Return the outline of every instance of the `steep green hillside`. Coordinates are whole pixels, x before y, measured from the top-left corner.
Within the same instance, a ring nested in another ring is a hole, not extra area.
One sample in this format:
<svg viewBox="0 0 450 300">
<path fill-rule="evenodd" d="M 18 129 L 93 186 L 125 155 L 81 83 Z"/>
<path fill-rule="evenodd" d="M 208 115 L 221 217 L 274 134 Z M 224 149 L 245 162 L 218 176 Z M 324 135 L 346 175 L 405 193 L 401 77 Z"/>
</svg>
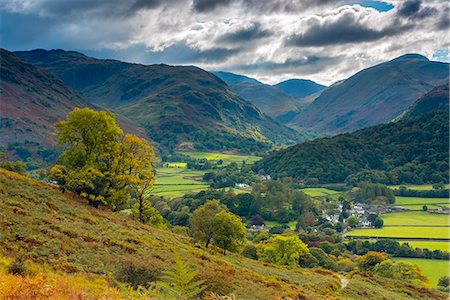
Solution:
<svg viewBox="0 0 450 300">
<path fill-rule="evenodd" d="M 186 237 L 138 223 L 111 211 L 89 207 L 81 200 L 70 194 L 62 195 L 58 188 L 0 169 L 0 239 L 1 255 L 12 258 L 19 257 L 23 260 L 47 266 L 43 269 L 46 273 L 58 271 L 59 293 L 64 292 L 64 286 L 72 292 L 84 290 L 91 280 L 90 292 L 85 297 L 95 291 L 98 297 L 102 296 L 108 299 L 118 299 L 116 280 L 136 285 L 145 284 L 159 279 L 163 271 L 172 268 L 177 253 L 199 272 L 196 279 L 203 279 L 208 287 L 206 291 L 213 291 L 219 294 L 232 294 L 238 299 L 360 299 L 364 294 L 366 299 L 379 299 L 380 295 L 393 299 L 445 299 L 445 294 L 423 288 L 416 288 L 403 282 L 355 272 L 345 289 L 341 289 L 340 280 L 334 273 L 321 269 L 307 269 L 282 267 L 247 259 L 235 254 L 223 255 L 213 250 L 205 251 Z M 39 271 L 34 268 L 26 274 L 29 284 L 41 280 L 34 289 L 52 289 L 54 284 L 44 287 L 49 275 L 43 277 L 43 281 Z M 11 286 L 17 287 L 25 279 L 19 276 L 15 279 L 0 274 L 0 278 L 6 283 L 15 281 Z M 132 299 L 129 289 L 122 291 L 122 298 Z M 0 264 L 5 264 L 2 258 Z"/>
<path fill-rule="evenodd" d="M 38 68 L 24 61 L 12 53 L 0 48 L 1 67 L 0 78 L 1 115 L 0 130 L 1 137 L 0 145 L 10 155 L 25 160 L 31 155 L 38 156 L 43 159 L 55 159 L 53 151 L 48 149 L 53 147 L 56 141 L 56 137 L 54 133 L 54 123 L 66 118 L 68 112 L 72 111 L 76 107 L 82 107 L 89 106 L 95 109 L 99 109 L 99 107 L 88 103 L 82 95 L 69 88 L 58 78 L 50 72 Z M 145 132 L 140 126 L 124 118 L 119 117 L 118 121 L 127 132 L 132 132 L 142 136 Z"/>
<path fill-rule="evenodd" d="M 308 142 L 290 147 L 273 153 L 255 164 L 255 171 L 263 170 L 275 177 L 290 176 L 299 179 L 313 178 L 321 183 L 332 183 L 343 182 L 348 176 L 364 170 L 380 170 L 385 178 L 385 183 L 416 183 L 414 184 L 448 181 L 449 155 L 449 118 L 448 111 L 437 110 L 419 117 L 412 118 L 393 123 L 366 128 L 353 133 Z"/>
<path fill-rule="evenodd" d="M 235 95 L 224 82 L 212 74 L 195 67 L 178 67 L 163 65 L 145 65 L 133 64 L 112 60 L 101 60 L 88 57 L 76 52 L 68 52 L 61 50 L 35 50 L 27 52 L 15 52 L 21 57 L 31 63 L 54 72 L 68 85 L 81 93 L 93 103 L 102 105 L 136 121 L 148 130 L 149 137 L 168 149 L 185 148 L 220 150 L 239 150 L 245 152 L 250 152 L 269 148 L 271 144 L 289 144 L 303 140 L 299 133 L 281 125 L 266 116 L 253 104 Z"/>
<path fill-rule="evenodd" d="M 421 55 L 409 54 L 361 71 L 347 79 L 329 87 L 309 106 L 291 121 L 293 127 L 312 130 L 316 132 L 327 134 L 334 134 L 354 131 L 363 128 L 391 121 L 402 113 L 420 97 L 437 85 L 445 83 L 449 79 L 448 64 L 430 61 Z"/>
<path fill-rule="evenodd" d="M 304 98 L 313 94 L 315 94 L 325 89 L 327 87 L 310 80 L 298 79 L 290 79 L 285 81 L 283 81 L 273 86 L 283 91 L 291 96 L 295 98 Z"/>
<path fill-rule="evenodd" d="M 435 87 L 429 92 L 417 100 L 400 118 L 406 118 L 421 115 L 426 113 L 432 110 L 440 109 L 448 111 L 449 107 L 449 99 L 450 101 L 449 92 L 449 84 L 447 84 Z"/>
</svg>

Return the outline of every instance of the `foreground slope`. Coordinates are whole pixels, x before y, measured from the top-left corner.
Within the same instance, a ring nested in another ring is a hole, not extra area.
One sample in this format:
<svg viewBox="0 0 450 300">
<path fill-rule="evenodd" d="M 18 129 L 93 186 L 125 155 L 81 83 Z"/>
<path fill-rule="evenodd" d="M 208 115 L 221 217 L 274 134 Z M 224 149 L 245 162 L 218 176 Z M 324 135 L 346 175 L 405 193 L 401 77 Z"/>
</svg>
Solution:
<svg viewBox="0 0 450 300">
<path fill-rule="evenodd" d="M 294 127 L 307 129 L 326 134 L 334 134 L 354 131 L 363 128 L 391 121 L 412 105 L 414 101 L 437 85 L 444 84 L 449 79 L 448 64 L 430 61 L 421 55 L 409 54 L 361 71 L 347 79 L 331 86 L 322 92 L 318 98 L 295 118 L 291 122 Z"/>
<path fill-rule="evenodd" d="M 268 148 L 270 143 L 287 144 L 302 141 L 302 138 L 298 132 L 283 126 L 266 116 L 252 103 L 239 97 L 229 89 L 225 83 L 212 74 L 196 67 L 179 67 L 164 65 L 144 65 L 125 63 L 120 61 L 95 59 L 76 52 L 68 52 L 61 50 L 35 50 L 24 52 L 16 52 L 16 54 L 31 63 L 54 72 L 68 85 L 83 94 L 89 101 L 109 108 L 140 123 L 148 130 L 149 137 L 170 149 L 184 146 L 198 149 L 255 151 L 264 148 Z"/>
<path fill-rule="evenodd" d="M 158 280 L 163 270 L 171 269 L 176 253 L 199 271 L 198 279 L 203 279 L 209 290 L 221 294 L 234 294 L 237 299 L 298 299 L 357 299 L 364 295 L 369 299 L 378 299 L 381 295 L 393 299 L 444 299 L 444 295 L 438 292 L 406 285 L 402 282 L 365 274 L 355 273 L 346 288 L 342 290 L 339 283 L 339 278 L 331 272 L 321 269 L 286 268 L 258 262 L 232 254 L 225 256 L 196 247 L 189 238 L 137 223 L 117 213 L 89 207 L 81 200 L 72 195 L 62 194 L 56 188 L 20 175 L 0 169 L 0 243 L 1 255 L 12 257 L 20 256 L 40 264 L 48 264 L 47 268 L 77 276 L 85 276 L 90 274 L 96 278 L 105 278 L 103 285 L 109 285 L 108 293 L 113 295 L 114 279 L 137 285 Z"/>
<path fill-rule="evenodd" d="M 314 178 L 323 183 L 331 183 L 342 182 L 349 176 L 365 169 L 380 170 L 384 172 L 387 177 L 387 181 L 394 184 L 401 183 L 430 183 L 443 181 L 448 182 L 449 154 L 449 118 L 448 111 L 436 110 L 418 117 L 406 119 L 398 122 L 366 128 L 353 133 L 340 135 L 330 138 L 326 138 L 297 145 L 275 152 L 255 164 L 255 170 L 262 170 L 276 177 L 283 177 L 288 176 L 300 179 Z"/>
</svg>

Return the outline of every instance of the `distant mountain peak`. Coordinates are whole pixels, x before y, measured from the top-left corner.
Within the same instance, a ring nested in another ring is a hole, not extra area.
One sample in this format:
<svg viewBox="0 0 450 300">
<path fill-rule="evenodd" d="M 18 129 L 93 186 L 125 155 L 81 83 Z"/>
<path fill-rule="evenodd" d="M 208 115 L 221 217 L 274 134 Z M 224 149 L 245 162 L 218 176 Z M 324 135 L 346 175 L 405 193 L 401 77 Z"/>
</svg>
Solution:
<svg viewBox="0 0 450 300">
<path fill-rule="evenodd" d="M 417 60 L 428 61 L 430 60 L 426 57 L 420 54 L 412 53 L 408 53 L 410 54 L 405 54 L 398 57 L 392 60 L 392 61 L 405 60 Z"/>
</svg>

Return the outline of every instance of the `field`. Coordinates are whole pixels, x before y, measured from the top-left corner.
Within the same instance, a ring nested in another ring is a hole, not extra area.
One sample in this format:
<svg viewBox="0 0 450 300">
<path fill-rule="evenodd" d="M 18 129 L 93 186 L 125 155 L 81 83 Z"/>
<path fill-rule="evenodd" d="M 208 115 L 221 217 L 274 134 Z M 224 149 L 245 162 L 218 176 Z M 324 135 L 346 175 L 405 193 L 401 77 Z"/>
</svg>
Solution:
<svg viewBox="0 0 450 300">
<path fill-rule="evenodd" d="M 402 261 L 411 263 L 417 265 L 423 272 L 428 278 L 432 287 L 436 287 L 438 281 L 440 277 L 447 275 L 450 269 L 450 261 L 440 260 L 421 259 L 415 258 L 393 258 L 393 260 L 398 261 Z"/>
<path fill-rule="evenodd" d="M 181 152 L 179 153 L 187 155 L 195 159 L 202 159 L 204 158 L 211 161 L 215 161 L 222 160 L 224 165 L 226 165 L 232 162 L 237 162 L 235 163 L 241 164 L 244 160 L 248 164 L 252 164 L 257 161 L 261 159 L 261 157 L 244 155 L 228 154 L 217 153 L 207 152 Z"/>
<path fill-rule="evenodd" d="M 428 209 L 437 209 L 443 207 L 448 207 L 450 200 L 446 198 L 434 198 L 412 197 L 405 197 L 397 196 L 396 199 L 395 205 L 398 206 L 403 207 L 407 209 L 414 210 L 422 210 L 423 205 L 427 205 Z"/>
<path fill-rule="evenodd" d="M 410 225 L 419 226 L 450 226 L 450 221 L 448 215 L 444 214 L 433 214 L 425 212 L 401 212 L 397 213 L 382 214 L 382 219 L 383 217 L 385 227 L 387 226 L 394 225 L 398 226 L 401 225 L 412 226 Z"/>
<path fill-rule="evenodd" d="M 415 248 L 420 248 L 424 249 L 426 248 L 430 250 L 450 251 L 450 243 L 445 241 L 401 241 L 401 243 L 406 242 L 412 247 Z"/>
<path fill-rule="evenodd" d="M 382 238 L 380 237 L 395 238 L 405 238 L 412 239 L 416 238 L 439 239 L 448 239 L 450 235 L 449 227 L 424 227 L 402 226 L 397 227 L 386 227 L 379 229 L 359 229 L 353 230 L 347 233 L 346 236 L 363 237 L 375 237 Z"/>
<path fill-rule="evenodd" d="M 189 192 L 197 192 L 208 189 L 209 186 L 204 182 L 201 181 L 203 174 L 204 176 L 205 171 L 191 170 L 179 167 L 171 167 L 167 168 L 156 168 L 156 183 L 151 193 L 155 195 L 168 197 L 169 198 L 173 198 L 180 197 Z"/>
<path fill-rule="evenodd" d="M 414 190 L 431 190 L 433 189 L 432 185 L 403 185 L 409 189 Z M 397 185 L 391 185 L 390 188 L 395 189 L 397 189 L 401 186 Z M 448 184 L 443 187 L 446 189 L 450 188 L 449 187 L 449 184 Z"/>
<path fill-rule="evenodd" d="M 284 224 L 274 221 L 266 221 L 266 226 L 271 227 L 281 226 Z M 295 230 L 297 222 L 298 221 L 292 221 L 287 224 L 291 230 Z"/>
<path fill-rule="evenodd" d="M 305 189 L 301 189 L 301 191 L 310 196 L 315 197 L 324 197 L 328 196 L 336 200 L 338 200 L 337 199 L 341 193 L 341 192 L 336 191 L 325 188 L 303 188 Z"/>
</svg>

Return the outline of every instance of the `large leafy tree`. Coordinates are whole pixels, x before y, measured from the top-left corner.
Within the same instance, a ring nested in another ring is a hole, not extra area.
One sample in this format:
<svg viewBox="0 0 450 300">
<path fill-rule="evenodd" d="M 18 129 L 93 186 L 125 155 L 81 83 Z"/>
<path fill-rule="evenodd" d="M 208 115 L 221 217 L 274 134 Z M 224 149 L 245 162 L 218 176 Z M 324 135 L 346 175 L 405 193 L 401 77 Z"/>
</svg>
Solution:
<svg viewBox="0 0 450 300">
<path fill-rule="evenodd" d="M 213 225 L 215 221 L 214 218 L 218 213 L 227 209 L 225 205 L 218 203 L 220 202 L 216 200 L 207 202 L 194 211 L 189 221 L 190 225 L 194 238 L 205 243 L 205 247 L 207 248 L 213 239 L 215 235 L 216 229 Z"/>
<path fill-rule="evenodd" d="M 226 250 L 233 251 L 238 249 L 245 239 L 246 233 L 245 227 L 240 219 L 236 216 L 231 213 L 225 211 L 221 211 L 214 216 L 213 223 L 214 234 L 213 243 L 224 250 L 224 254 Z"/>
<path fill-rule="evenodd" d="M 59 122 L 55 125 L 58 138 L 58 143 L 65 146 L 65 150 L 59 158 L 59 164 L 54 166 L 50 172 L 50 176 L 64 189 L 68 189 L 88 199 L 90 205 L 97 207 L 102 202 L 113 209 L 119 209 L 123 207 L 129 202 L 131 193 L 140 205 L 140 213 L 139 218 L 143 223 L 143 202 L 148 191 L 154 184 L 154 177 L 151 164 L 155 159 L 153 150 L 144 140 L 132 135 L 123 135 L 123 132 L 117 124 L 113 114 L 109 112 L 95 111 L 89 108 L 76 109 L 69 114 L 67 120 Z"/>
<path fill-rule="evenodd" d="M 268 262 L 270 262 L 282 265 L 298 266 L 300 259 L 305 256 L 308 255 L 309 251 L 308 247 L 301 241 L 297 235 L 276 235 L 271 238 L 264 244 L 260 248 L 258 252 L 259 259 Z"/>
</svg>

